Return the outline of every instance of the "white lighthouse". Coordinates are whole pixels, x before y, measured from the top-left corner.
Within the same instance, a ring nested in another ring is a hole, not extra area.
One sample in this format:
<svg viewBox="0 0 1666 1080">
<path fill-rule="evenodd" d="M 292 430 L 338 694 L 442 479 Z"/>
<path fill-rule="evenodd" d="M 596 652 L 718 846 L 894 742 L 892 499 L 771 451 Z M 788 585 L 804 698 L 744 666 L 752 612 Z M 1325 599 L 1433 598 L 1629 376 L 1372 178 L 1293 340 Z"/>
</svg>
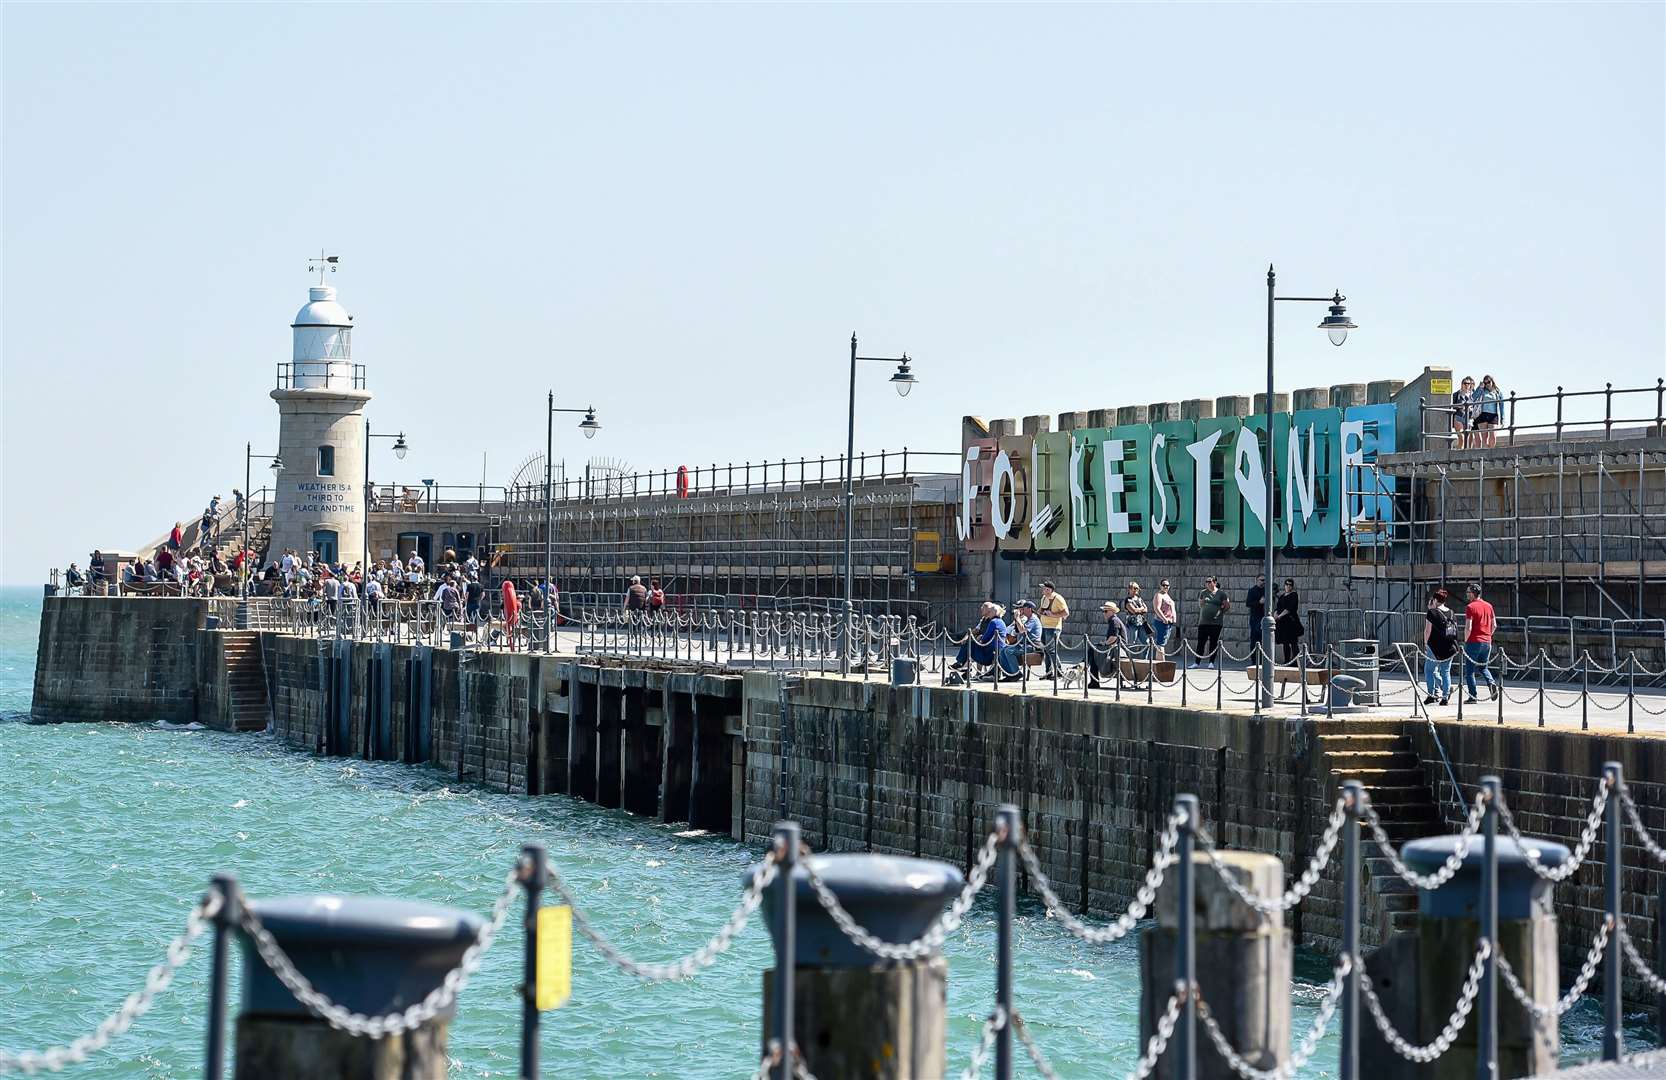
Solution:
<svg viewBox="0 0 1666 1080">
<path fill-rule="evenodd" d="M 321 283 L 309 289 L 310 297 L 292 322 L 293 342 L 292 361 L 279 367 L 277 385 L 270 394 L 280 409 L 279 454 L 285 467 L 278 473 L 272 518 L 271 557 L 275 559 L 285 549 L 317 552 L 330 561 L 351 564 L 360 558 L 366 525 L 364 456 L 365 436 L 364 406 L 371 396 L 366 386 L 363 365 L 352 362 L 352 318 L 337 300 L 336 289 Z"/>
</svg>

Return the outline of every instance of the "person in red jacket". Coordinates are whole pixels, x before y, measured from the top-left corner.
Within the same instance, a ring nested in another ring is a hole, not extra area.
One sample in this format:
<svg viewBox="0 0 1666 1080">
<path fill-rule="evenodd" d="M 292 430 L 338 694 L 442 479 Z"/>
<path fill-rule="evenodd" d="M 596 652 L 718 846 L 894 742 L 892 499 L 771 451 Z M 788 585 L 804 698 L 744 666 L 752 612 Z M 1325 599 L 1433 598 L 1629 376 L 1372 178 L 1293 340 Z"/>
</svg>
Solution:
<svg viewBox="0 0 1666 1080">
<path fill-rule="evenodd" d="M 1499 684 L 1489 667 L 1492 639 L 1496 622 L 1495 608 L 1481 597 L 1481 585 L 1472 582 L 1466 589 L 1467 602 L 1465 612 L 1467 626 L 1464 674 L 1467 693 L 1466 703 L 1478 703 L 1476 673 L 1478 668 L 1489 687 L 1492 699 L 1497 699 L 1500 693 Z"/>
</svg>

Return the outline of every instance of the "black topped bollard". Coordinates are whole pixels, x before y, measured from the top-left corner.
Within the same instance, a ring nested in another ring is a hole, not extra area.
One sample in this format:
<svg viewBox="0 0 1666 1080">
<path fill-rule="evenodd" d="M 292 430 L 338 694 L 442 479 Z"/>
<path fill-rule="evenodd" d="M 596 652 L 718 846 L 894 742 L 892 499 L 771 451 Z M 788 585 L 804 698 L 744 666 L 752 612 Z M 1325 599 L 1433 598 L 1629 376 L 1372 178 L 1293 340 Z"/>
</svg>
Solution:
<svg viewBox="0 0 1666 1080">
<path fill-rule="evenodd" d="M 886 959 L 850 940 L 824 908 L 810 881 L 811 870 L 857 924 L 884 944 L 901 945 L 920 940 L 964 883 L 961 871 L 943 862 L 868 854 L 837 854 L 802 857 L 792 872 L 795 932 L 790 947 L 794 956 L 792 1034 L 810 1072 L 819 1077 L 863 1076 L 883 1080 L 935 1080 L 946 1075 L 946 963 L 938 946 L 925 949 L 916 956 Z M 763 1046 L 766 1053 L 775 1031 L 776 972 L 764 972 Z M 765 893 L 764 908 L 778 953 L 783 948 L 781 908 L 776 889 Z"/>
<path fill-rule="evenodd" d="M 340 1007 L 377 1017 L 415 1005 L 441 984 L 479 934 L 482 920 L 469 913 L 422 902 L 355 896 L 317 895 L 282 897 L 248 903 L 251 910 L 313 988 Z M 444 1080 L 448 1070 L 447 1029 L 455 1010 L 454 1002 L 410 1032 L 373 1039 L 339 1030 L 311 1013 L 271 971 L 246 932 L 239 935 L 244 959 L 243 996 L 236 1027 L 236 1078 L 307 1077 L 312 1080 Z"/>
<path fill-rule="evenodd" d="M 1485 842 L 1478 836 L 1472 839 L 1457 873 L 1438 890 L 1420 890 L 1417 958 L 1418 1028 L 1415 1041 L 1428 1043 L 1441 1031 L 1457 1003 L 1478 948 L 1485 921 L 1496 918 L 1498 950 L 1537 1005 L 1554 1006 L 1560 992 L 1557 929 L 1551 883 L 1538 876 L 1513 837 L 1494 839 L 1496 863 L 1494 911 L 1487 911 Z M 1482 1045 L 1491 1042 L 1498 1077 L 1538 1075 L 1554 1070 L 1559 1056 L 1559 1037 L 1555 1020 L 1539 1023 L 1509 995 L 1500 978 L 1499 990 L 1506 998 L 1496 1010 L 1496 1039 L 1484 1032 L 1486 1009 L 1478 1007 L 1458 1034 L 1450 1050 L 1419 1074 L 1439 1080 L 1468 1080 L 1477 1076 Z M 1460 842 L 1456 834 L 1410 841 L 1401 851 L 1409 868 L 1425 875 L 1440 870 Z M 1524 838 L 1544 869 L 1553 869 L 1569 860 L 1569 849 L 1555 842 Z"/>
</svg>

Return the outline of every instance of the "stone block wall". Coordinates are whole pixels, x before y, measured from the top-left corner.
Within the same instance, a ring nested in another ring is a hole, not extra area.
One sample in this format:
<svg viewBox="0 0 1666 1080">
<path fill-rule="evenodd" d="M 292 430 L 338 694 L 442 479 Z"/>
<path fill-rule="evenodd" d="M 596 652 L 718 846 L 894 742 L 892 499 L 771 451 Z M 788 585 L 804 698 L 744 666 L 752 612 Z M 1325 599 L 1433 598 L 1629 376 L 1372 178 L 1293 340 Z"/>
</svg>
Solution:
<svg viewBox="0 0 1666 1080">
<path fill-rule="evenodd" d="M 206 599 L 130 597 L 54 597 L 45 598 L 41 616 L 31 711 L 35 721 L 127 721 L 187 723 L 198 720 L 198 635 L 213 602 Z"/>
</svg>

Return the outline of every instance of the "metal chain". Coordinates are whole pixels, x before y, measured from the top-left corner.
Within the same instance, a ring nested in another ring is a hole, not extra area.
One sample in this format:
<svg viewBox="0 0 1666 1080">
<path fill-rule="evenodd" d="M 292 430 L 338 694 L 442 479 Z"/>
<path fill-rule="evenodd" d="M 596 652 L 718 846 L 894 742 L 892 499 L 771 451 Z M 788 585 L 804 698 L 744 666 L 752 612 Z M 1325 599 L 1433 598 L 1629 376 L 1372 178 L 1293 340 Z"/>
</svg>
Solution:
<svg viewBox="0 0 1666 1080">
<path fill-rule="evenodd" d="M 772 1038 L 768 1041 L 766 1050 L 762 1055 L 757 1069 L 752 1075 L 751 1080 L 769 1080 L 770 1074 L 774 1067 L 781 1061 L 781 1047 L 778 1039 Z"/>
<path fill-rule="evenodd" d="M 1453 1013 L 1442 1030 L 1432 1042 L 1423 1046 L 1416 1046 L 1407 1041 L 1394 1027 L 1384 1011 L 1369 977 L 1362 965 L 1360 984 L 1367 1005 L 1380 1032 L 1392 1048 L 1403 1057 L 1414 1062 L 1424 1064 L 1434 1061 L 1446 1052 L 1466 1022 L 1478 992 L 1487 956 L 1491 954 L 1491 945 L 1482 938 Z"/>
<path fill-rule="evenodd" d="M 1144 1052 L 1128 1075 L 1126 1080 L 1146 1080 L 1161 1057 L 1174 1033 L 1186 987 L 1177 983 L 1175 992 L 1169 1000 L 1164 1013 L 1160 1018 Z"/>
<path fill-rule="evenodd" d="M 301 973 L 245 900 L 238 903 L 239 925 L 251 937 L 263 962 L 289 991 L 313 1015 L 354 1036 L 377 1039 L 415 1029 L 450 1007 L 479 966 L 481 957 L 491 947 L 506 918 L 511 903 L 519 891 L 522 878 L 521 861 L 506 876 L 505 885 L 494 904 L 488 921 L 481 926 L 474 942 L 469 945 L 456 967 L 446 974 L 441 984 L 408 1008 L 375 1017 L 355 1012 L 338 1004 L 314 988 L 310 981 Z"/>
<path fill-rule="evenodd" d="M 1535 874 L 1547 881 L 1560 882 L 1572 875 L 1585 860 L 1601 826 L 1603 813 L 1611 791 L 1608 777 L 1599 780 L 1599 790 L 1592 800 L 1592 806 L 1579 840 L 1568 861 L 1558 867 L 1546 868 L 1540 863 L 1540 850 L 1535 846 L 1530 846 L 1518 828 L 1504 798 L 1498 804 L 1499 815 L 1509 835 L 1515 840 L 1527 863 Z"/>
<path fill-rule="evenodd" d="M 1037 1071 L 1045 1080 L 1057 1080 L 1057 1075 L 1030 1034 L 1021 1013 L 1014 1009 L 1011 1014 L 1011 1021 L 1015 1032 L 1018 1036 Z"/>
<path fill-rule="evenodd" d="M 1642 820 L 1640 812 L 1632 798 L 1628 786 L 1622 782 L 1619 791 L 1622 804 L 1635 834 L 1649 856 L 1659 863 L 1666 864 L 1666 851 L 1654 839 Z"/>
<path fill-rule="evenodd" d="M 1237 1074 L 1247 1080 L 1285 1080 L 1303 1067 L 1316 1051 L 1328 1028 L 1342 995 L 1346 978 L 1352 967 L 1352 961 L 1347 955 L 1343 955 L 1326 990 L 1317 1015 L 1297 1049 L 1287 1061 L 1269 1070 L 1258 1069 L 1236 1052 L 1200 994 L 1197 1003 L 1198 1014 L 1211 1041 L 1220 1055 Z"/>
<path fill-rule="evenodd" d="M 1456 844 L 1452 853 L 1436 871 L 1428 875 L 1420 875 L 1406 866 L 1385 831 L 1378 815 L 1368 798 L 1364 807 L 1365 820 L 1376 842 L 1399 876 L 1419 889 L 1434 890 L 1441 887 L 1455 875 L 1467 856 L 1471 842 L 1479 828 L 1484 811 L 1485 792 L 1477 792 L 1465 824 L 1455 838 L 1461 843 Z"/>
<path fill-rule="evenodd" d="M 222 902 L 219 892 L 209 894 L 188 913 L 184 931 L 170 942 L 161 961 L 150 969 L 141 988 L 127 996 L 115 1012 L 101 1021 L 93 1031 L 64 1045 L 53 1046 L 44 1050 L 13 1052 L 0 1050 L 0 1073 L 16 1071 L 31 1075 L 43 1069 L 56 1072 L 71 1064 L 78 1064 L 130 1029 L 134 1022 L 148 1011 L 156 998 L 169 987 L 176 972 L 190 957 L 192 944 L 207 928 L 210 922 L 220 911 Z"/>
<path fill-rule="evenodd" d="M 549 883 L 571 909 L 574 925 L 608 961 L 627 973 L 647 983 L 656 983 L 691 977 L 712 964 L 716 958 L 728 949 L 761 903 L 764 890 L 777 878 L 779 868 L 776 852 L 767 852 L 761 865 L 756 868 L 739 904 L 712 938 L 692 952 L 676 960 L 663 963 L 640 962 L 623 953 L 591 924 L 557 870 L 551 865 L 549 872 Z"/>
<path fill-rule="evenodd" d="M 961 1072 L 961 1080 L 978 1080 L 988 1056 L 993 1047 L 997 1033 L 1006 1026 L 1007 1020 L 1006 1010 L 998 1006 L 984 1022 L 979 1042 L 974 1048 L 968 1066 Z"/>
<path fill-rule="evenodd" d="M 1107 944 L 1123 938 L 1146 914 L 1169 867 L 1179 860 L 1174 851 L 1178 841 L 1178 830 L 1185 817 L 1177 811 L 1169 816 L 1152 864 L 1127 911 L 1107 926 L 1100 928 L 1089 927 L 1071 915 L 1040 866 L 1039 859 L 1027 841 L 1020 844 L 1020 854 L 1034 886 L 1043 899 L 1049 915 L 1056 917 L 1069 933 L 1092 944 Z"/>
<path fill-rule="evenodd" d="M 808 1068 L 806 1059 L 799 1049 L 795 1041 L 792 1046 L 792 1070 L 795 1080 L 818 1080 Z"/>
<path fill-rule="evenodd" d="M 818 901 L 846 937 L 863 949 L 882 958 L 892 960 L 912 960 L 935 953 L 949 934 L 959 927 L 977 894 L 984 886 L 996 858 L 998 835 L 992 832 L 986 840 L 968 876 L 964 888 L 945 912 L 916 941 L 900 944 L 883 941 L 860 925 L 841 904 L 836 895 L 822 880 L 808 860 L 802 862 Z"/>
<path fill-rule="evenodd" d="M 1621 944 L 1628 960 L 1641 978 L 1658 994 L 1666 994 L 1666 979 L 1654 971 L 1646 962 L 1631 940 L 1629 933 L 1622 925 L 1619 930 Z"/>
<path fill-rule="evenodd" d="M 1222 861 L 1211 837 L 1202 829 L 1197 829 L 1197 838 L 1217 875 L 1233 894 L 1249 907 L 1263 915 L 1289 910 L 1299 904 L 1306 897 L 1322 875 L 1332 856 L 1346 818 L 1346 796 L 1338 798 L 1313 857 L 1297 881 L 1277 899 L 1265 899 L 1247 889 Z"/>
<path fill-rule="evenodd" d="M 1541 1006 L 1528 994 L 1502 951 L 1498 954 L 1497 963 L 1507 986 L 1520 1003 L 1540 1022 L 1560 1017 L 1578 1002 L 1601 960 L 1612 926 L 1612 918 L 1606 917 L 1583 964 L 1579 975 L 1569 990 L 1552 1006 Z"/>
</svg>

